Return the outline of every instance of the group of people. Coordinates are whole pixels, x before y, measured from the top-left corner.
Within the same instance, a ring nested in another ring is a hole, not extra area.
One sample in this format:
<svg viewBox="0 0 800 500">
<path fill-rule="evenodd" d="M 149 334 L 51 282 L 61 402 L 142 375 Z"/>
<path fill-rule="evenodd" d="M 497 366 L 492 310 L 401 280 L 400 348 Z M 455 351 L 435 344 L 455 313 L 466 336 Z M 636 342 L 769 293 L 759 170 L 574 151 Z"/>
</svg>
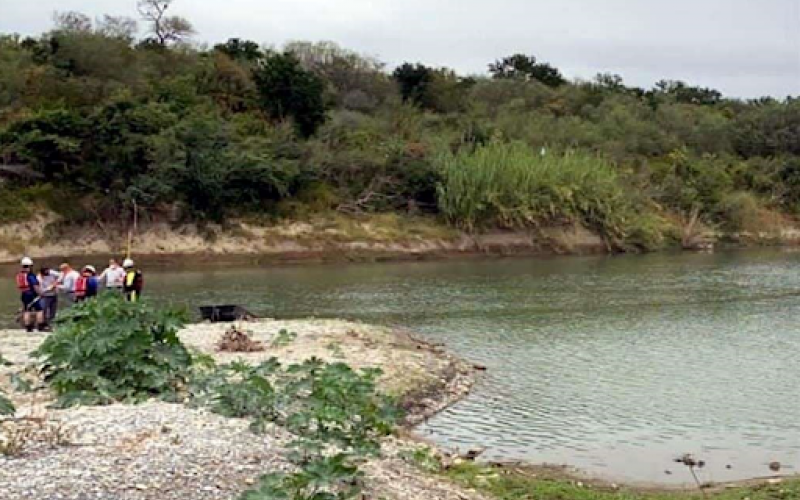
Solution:
<svg viewBox="0 0 800 500">
<path fill-rule="evenodd" d="M 28 332 L 32 332 L 34 328 L 40 331 L 50 331 L 50 325 L 57 315 L 60 296 L 69 305 L 87 300 L 98 295 L 101 289 L 114 293 L 118 293 L 125 296 L 127 300 L 134 302 L 139 300 L 144 285 L 142 272 L 136 268 L 133 259 L 125 259 L 121 267 L 116 259 L 111 259 L 107 268 L 98 275 L 96 268 L 91 265 L 86 265 L 79 272 L 67 263 L 61 264 L 58 271 L 43 266 L 36 274 L 32 259 L 25 257 L 21 261 L 21 267 L 16 276 L 16 285 L 21 295 L 22 307 L 22 323 Z"/>
</svg>

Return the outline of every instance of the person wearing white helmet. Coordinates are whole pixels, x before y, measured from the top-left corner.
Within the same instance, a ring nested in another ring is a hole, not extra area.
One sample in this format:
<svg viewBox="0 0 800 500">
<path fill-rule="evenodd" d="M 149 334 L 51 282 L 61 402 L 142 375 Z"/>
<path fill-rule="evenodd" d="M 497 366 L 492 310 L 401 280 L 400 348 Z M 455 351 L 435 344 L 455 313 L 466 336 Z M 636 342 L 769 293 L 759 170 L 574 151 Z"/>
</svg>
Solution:
<svg viewBox="0 0 800 500">
<path fill-rule="evenodd" d="M 82 302 L 97 295 L 98 291 L 98 280 L 96 276 L 96 270 L 92 265 L 88 265 L 83 268 L 80 278 L 79 277 L 75 284 L 75 298 L 77 302 Z"/>
<path fill-rule="evenodd" d="M 144 284 L 142 272 L 136 268 L 133 259 L 128 258 L 123 262 L 123 266 L 126 272 L 123 289 L 127 300 L 131 302 L 137 302 L 141 296 Z"/>
<path fill-rule="evenodd" d="M 111 291 L 117 293 L 122 294 L 126 272 L 119 264 L 117 260 L 112 258 L 109 262 L 109 266 L 102 272 L 99 278 L 107 291 Z"/>
<path fill-rule="evenodd" d="M 41 331 L 46 331 L 46 327 L 41 302 L 40 304 L 41 287 L 40 283 L 33 270 L 33 262 L 29 257 L 25 257 L 20 261 L 21 267 L 16 276 L 16 285 L 21 295 L 21 299 L 23 306 L 22 318 L 24 327 L 28 332 L 32 332 L 36 326 Z"/>
</svg>

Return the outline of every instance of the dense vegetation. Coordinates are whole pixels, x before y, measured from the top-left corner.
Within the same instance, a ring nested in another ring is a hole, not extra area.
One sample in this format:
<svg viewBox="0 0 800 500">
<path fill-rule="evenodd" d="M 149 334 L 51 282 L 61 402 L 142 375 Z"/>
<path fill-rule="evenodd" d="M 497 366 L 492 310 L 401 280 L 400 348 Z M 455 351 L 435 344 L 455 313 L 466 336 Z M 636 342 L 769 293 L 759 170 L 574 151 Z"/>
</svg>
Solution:
<svg viewBox="0 0 800 500">
<path fill-rule="evenodd" d="M 695 213 L 705 222 L 735 230 L 763 228 L 766 213 L 796 214 L 800 208 L 800 99 L 726 99 L 717 91 L 665 80 L 648 90 L 626 86 L 618 75 L 600 75 L 593 81 L 568 81 L 555 66 L 518 54 L 489 64 L 490 77 L 466 77 L 448 69 L 407 63 L 389 72 L 381 62 L 328 43 L 290 43 L 280 51 L 235 38 L 210 48 L 190 44 L 191 23 L 151 9 L 162 2 L 141 1 L 140 10 L 150 36 L 141 39 L 135 20 L 110 17 L 94 22 L 76 12 L 58 15 L 54 29 L 37 37 L 0 36 L 0 167 L 11 180 L 0 187 L 0 220 L 19 220 L 34 211 L 33 201 L 51 206 L 71 222 L 127 220 L 135 209 L 142 219 L 224 221 L 242 216 L 297 217 L 334 210 L 346 213 L 391 212 L 432 214 L 463 228 L 520 227 L 579 222 L 601 232 L 617 247 L 657 247 Z"/>
</svg>

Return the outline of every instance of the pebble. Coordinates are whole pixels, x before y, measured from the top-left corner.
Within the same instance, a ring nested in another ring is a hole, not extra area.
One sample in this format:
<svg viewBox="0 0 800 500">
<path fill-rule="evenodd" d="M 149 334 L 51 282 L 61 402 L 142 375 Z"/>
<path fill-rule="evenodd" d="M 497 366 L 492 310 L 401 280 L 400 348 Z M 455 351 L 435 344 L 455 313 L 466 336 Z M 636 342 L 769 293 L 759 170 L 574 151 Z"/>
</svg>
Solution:
<svg viewBox="0 0 800 500">
<path fill-rule="evenodd" d="M 284 429 L 273 427 L 259 437 L 249 431 L 249 421 L 222 417 L 203 410 L 153 401 L 137 406 L 83 407 L 49 412 L 51 416 L 69 424 L 77 431 L 69 447 L 31 446 L 20 459 L 8 460 L 0 457 L 0 500 L 236 500 L 264 474 L 290 470 L 283 447 L 294 438 Z M 387 328 L 333 320 L 267 321 L 247 324 L 255 339 L 267 343 L 282 329 L 298 332 L 298 339 L 289 348 L 245 355 L 214 352 L 214 345 L 228 325 L 191 325 L 179 334 L 189 346 L 213 355 L 221 363 L 244 359 L 252 364 L 275 355 L 285 363 L 299 362 L 313 356 L 332 362 L 334 356 L 327 347 L 334 340 L 338 341 L 345 358 L 334 358 L 356 367 L 379 366 L 385 369 L 381 382 L 386 390 L 408 387 L 415 389 L 435 381 L 439 391 L 419 396 L 411 414 L 418 421 L 453 402 L 468 392 L 474 382 L 472 366 L 443 353 L 410 348 Z M 480 495 L 433 476 L 428 476 L 394 456 L 394 445 L 388 445 L 388 458 L 375 459 L 366 464 L 366 497 L 390 500 L 487 500 Z M 28 354 L 41 342 L 37 337 L 14 343 L 5 341 L 18 338 L 18 332 L 0 331 L 0 342 L 4 356 L 21 365 L 29 361 Z M 0 367 L 0 377 L 8 373 Z"/>
</svg>

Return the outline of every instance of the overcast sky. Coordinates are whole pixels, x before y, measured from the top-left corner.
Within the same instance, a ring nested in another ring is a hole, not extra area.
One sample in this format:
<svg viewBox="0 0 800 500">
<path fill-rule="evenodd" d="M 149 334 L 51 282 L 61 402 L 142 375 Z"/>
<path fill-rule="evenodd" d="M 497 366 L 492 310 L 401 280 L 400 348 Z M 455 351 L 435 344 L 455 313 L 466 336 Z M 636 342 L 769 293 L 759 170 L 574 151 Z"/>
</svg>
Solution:
<svg viewBox="0 0 800 500">
<path fill-rule="evenodd" d="M 255 0 L 177 0 L 173 11 L 190 19 L 198 29 L 197 41 L 214 43 L 236 36 L 276 46 L 292 40 L 333 40 L 346 47 L 379 57 L 391 65 L 407 61 L 449 66 L 463 73 L 486 73 L 487 63 L 502 56 L 524 51 L 559 67 L 568 77 L 589 79 L 599 72 L 620 73 L 628 84 L 648 87 L 661 78 L 685 80 L 694 84 L 716 88 L 730 96 L 743 97 L 800 95 L 800 0 Z M 77 10 L 93 16 L 105 14 L 136 16 L 135 0 L 0 0 L 0 32 L 37 34 L 50 28 L 53 11 Z"/>
</svg>

